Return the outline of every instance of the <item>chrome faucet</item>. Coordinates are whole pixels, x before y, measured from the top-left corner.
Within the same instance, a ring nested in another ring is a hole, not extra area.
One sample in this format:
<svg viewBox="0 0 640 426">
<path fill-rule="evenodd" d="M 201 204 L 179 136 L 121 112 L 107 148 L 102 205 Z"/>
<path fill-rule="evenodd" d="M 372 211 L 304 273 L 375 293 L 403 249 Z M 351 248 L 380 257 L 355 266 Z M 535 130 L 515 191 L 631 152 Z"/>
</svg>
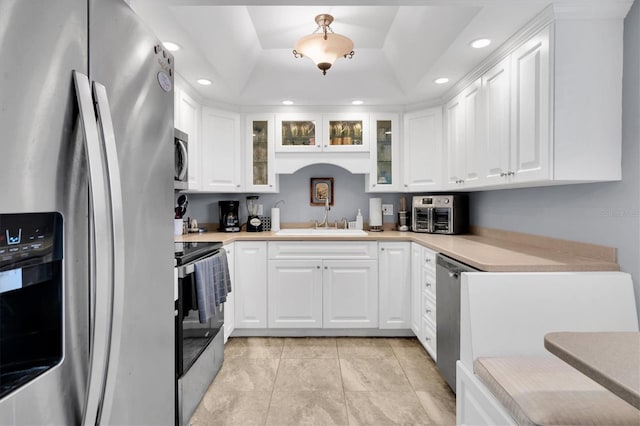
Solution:
<svg viewBox="0 0 640 426">
<path fill-rule="evenodd" d="M 322 227 L 327 228 L 329 228 L 328 213 L 330 209 L 329 201 L 328 196 L 325 200 L 324 211 L 325 209 L 324 214 L 322 222 L 319 223 L 316 221 L 315 227 L 318 228 Z"/>
</svg>

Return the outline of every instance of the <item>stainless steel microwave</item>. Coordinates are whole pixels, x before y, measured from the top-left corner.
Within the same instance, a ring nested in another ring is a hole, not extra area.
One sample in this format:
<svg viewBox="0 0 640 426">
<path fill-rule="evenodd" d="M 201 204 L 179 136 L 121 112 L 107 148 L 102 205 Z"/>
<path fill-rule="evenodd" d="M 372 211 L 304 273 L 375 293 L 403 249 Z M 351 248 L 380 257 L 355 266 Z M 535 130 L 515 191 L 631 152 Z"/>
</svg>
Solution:
<svg viewBox="0 0 640 426">
<path fill-rule="evenodd" d="M 462 234 L 467 232 L 469 219 L 468 212 L 468 200 L 466 194 L 457 194 L 455 195 L 430 195 L 414 196 L 412 202 L 412 231 L 417 232 L 444 234 Z"/>
<path fill-rule="evenodd" d="M 188 189 L 188 135 L 178 129 L 174 129 L 174 150 L 175 154 L 174 161 L 174 189 Z"/>
</svg>

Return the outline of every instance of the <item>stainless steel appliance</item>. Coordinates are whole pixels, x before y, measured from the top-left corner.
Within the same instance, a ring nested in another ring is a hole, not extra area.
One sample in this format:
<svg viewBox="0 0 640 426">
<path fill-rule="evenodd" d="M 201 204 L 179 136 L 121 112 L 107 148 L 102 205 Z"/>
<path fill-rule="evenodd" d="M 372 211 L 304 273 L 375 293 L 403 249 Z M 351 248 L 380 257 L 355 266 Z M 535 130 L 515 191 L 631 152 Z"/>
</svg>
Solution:
<svg viewBox="0 0 640 426">
<path fill-rule="evenodd" d="M 188 189 L 188 135 L 178 129 L 174 129 L 174 189 Z"/>
<path fill-rule="evenodd" d="M 4 181 L 0 213 L 55 212 L 62 217 L 62 255 L 39 259 L 52 266 L 21 266 L 1 273 L 22 274 L 21 288 L 12 291 L 32 291 L 45 282 L 30 286 L 33 269 L 62 278 L 60 293 L 62 310 L 55 314 L 41 311 L 39 305 L 59 305 L 57 293 L 12 300 L 4 292 L 1 310 L 26 309 L 32 317 L 35 334 L 51 326 L 48 315 L 60 315 L 61 335 L 53 332 L 45 337 L 62 345 L 62 358 L 52 352 L 50 358 L 54 364 L 36 378 L 20 373 L 20 382 L 0 398 L 0 424 L 172 424 L 174 420 L 174 335 L 172 286 L 173 238 L 171 222 L 173 199 L 171 141 L 173 137 L 173 60 L 123 0 L 0 1 L 3 59 L 0 87 L 0 124 L 3 133 L 0 151 L 0 181 Z M 38 336 L 38 344 L 22 343 L 8 345 L 9 331 L 1 330 L 0 343 L 4 351 L 0 359 L 3 374 L 14 353 L 25 359 L 37 356 L 37 346 L 51 344 Z M 12 225 L 7 232 L 13 240 L 16 227 Z M 26 255 L 30 247 L 20 242 L 21 247 Z"/>
<path fill-rule="evenodd" d="M 437 307 L 436 314 L 437 340 L 436 344 L 437 350 L 437 364 L 438 368 L 452 390 L 456 393 L 456 363 L 460 356 L 460 286 L 461 274 L 465 272 L 476 272 L 476 269 L 443 255 L 438 254 L 436 260 L 436 293 Z"/>
<path fill-rule="evenodd" d="M 466 233 L 468 229 L 468 200 L 466 194 L 458 194 L 454 195 L 432 195 L 414 196 L 412 204 L 412 231 L 417 232 L 445 234 L 459 234 Z"/>
<path fill-rule="evenodd" d="M 218 201 L 219 211 L 219 232 L 240 232 L 239 213 L 239 202 L 234 200 L 229 201 Z"/>
<path fill-rule="evenodd" d="M 246 229 L 247 232 L 262 232 L 262 220 L 259 215 L 260 206 L 258 202 L 259 196 L 246 196 L 246 202 L 248 215 Z"/>
<path fill-rule="evenodd" d="M 224 304 L 220 304 L 210 319 L 202 324 L 199 319 L 199 310 L 195 285 L 195 263 L 220 252 L 223 243 L 215 242 L 206 242 L 202 243 L 175 243 L 175 250 L 178 293 L 175 312 L 176 350 L 176 425 L 187 425 L 197 406 L 222 365 L 224 348 Z"/>
</svg>

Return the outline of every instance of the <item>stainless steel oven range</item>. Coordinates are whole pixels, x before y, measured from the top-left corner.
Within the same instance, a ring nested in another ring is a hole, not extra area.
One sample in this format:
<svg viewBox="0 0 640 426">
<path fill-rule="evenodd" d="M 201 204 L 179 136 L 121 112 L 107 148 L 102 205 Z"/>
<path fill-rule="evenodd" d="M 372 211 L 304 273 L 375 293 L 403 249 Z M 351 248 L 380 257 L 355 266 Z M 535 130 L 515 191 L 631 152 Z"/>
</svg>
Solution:
<svg viewBox="0 0 640 426">
<path fill-rule="evenodd" d="M 216 309 L 214 316 L 205 323 L 200 323 L 195 282 L 195 263 L 218 253 L 223 245 L 219 242 L 199 242 L 197 243 L 175 243 L 175 273 L 176 299 L 175 303 L 176 359 L 176 425 L 186 425 L 207 389 L 222 365 L 224 345 L 224 304 L 220 304 Z"/>
</svg>

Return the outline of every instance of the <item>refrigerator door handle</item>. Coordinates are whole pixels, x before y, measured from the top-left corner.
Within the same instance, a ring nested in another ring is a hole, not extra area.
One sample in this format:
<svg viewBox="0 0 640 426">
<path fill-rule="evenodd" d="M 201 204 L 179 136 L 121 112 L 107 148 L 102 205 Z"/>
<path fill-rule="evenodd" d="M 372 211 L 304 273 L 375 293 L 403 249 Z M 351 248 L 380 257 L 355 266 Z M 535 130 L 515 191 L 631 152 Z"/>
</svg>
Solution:
<svg viewBox="0 0 640 426">
<path fill-rule="evenodd" d="M 107 179 L 104 156 L 99 137 L 88 76 L 73 70 L 74 83 L 76 91 L 80 119 L 84 133 L 85 150 L 88 164 L 92 231 L 94 236 L 91 251 L 95 266 L 91 272 L 89 278 L 92 303 L 90 305 L 90 354 L 86 396 L 83 409 L 82 425 L 96 425 L 102 408 L 110 339 L 111 289 L 111 262 L 110 233 L 111 223 Z"/>
<path fill-rule="evenodd" d="M 108 186 L 111 202 L 111 215 L 112 219 L 110 231 L 112 255 L 112 281 L 111 286 L 113 293 L 111 317 L 111 340 L 109 350 L 103 405 L 99 421 L 110 425 L 111 409 L 116 390 L 115 385 L 121 344 L 122 330 L 122 321 L 124 305 L 125 262 L 124 213 L 123 209 L 122 188 L 114 128 L 109 103 L 105 86 L 97 82 L 93 82 L 94 97 L 96 102 L 99 128 L 103 143 L 106 156 Z"/>
</svg>

